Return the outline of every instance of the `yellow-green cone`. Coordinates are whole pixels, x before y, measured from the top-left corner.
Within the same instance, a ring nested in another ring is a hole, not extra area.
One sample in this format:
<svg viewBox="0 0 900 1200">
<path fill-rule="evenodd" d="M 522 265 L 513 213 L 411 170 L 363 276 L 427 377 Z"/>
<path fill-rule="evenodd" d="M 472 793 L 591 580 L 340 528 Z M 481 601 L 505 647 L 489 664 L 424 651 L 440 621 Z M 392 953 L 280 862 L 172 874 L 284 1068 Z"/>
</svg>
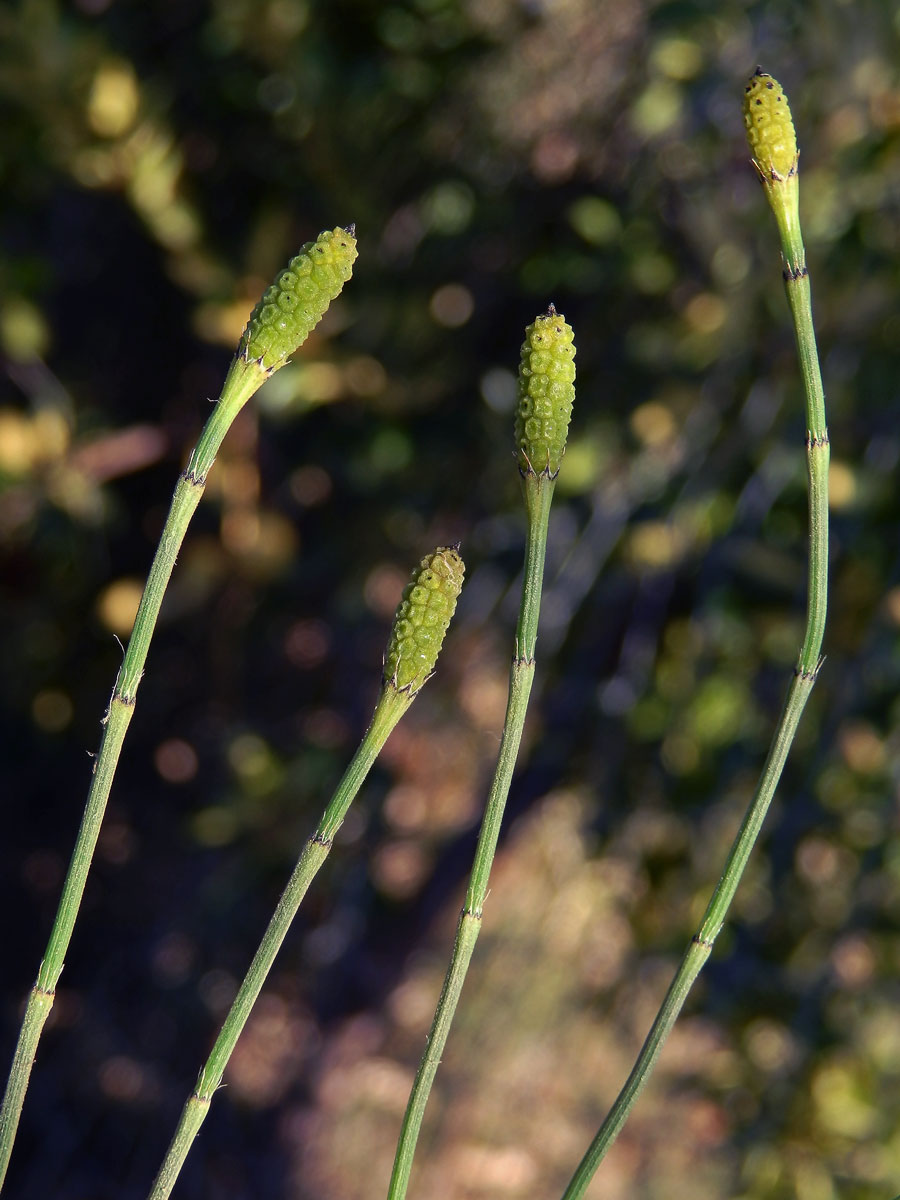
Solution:
<svg viewBox="0 0 900 1200">
<path fill-rule="evenodd" d="M 251 313 L 240 343 L 239 352 L 245 360 L 258 360 L 270 374 L 281 367 L 306 339 L 349 278 L 357 255 L 355 229 L 351 226 L 322 232 L 314 242 L 306 243 L 266 291 Z"/>
<path fill-rule="evenodd" d="M 385 656 L 384 683 L 400 691 L 417 692 L 432 673 L 462 586 L 465 567 L 456 547 L 438 547 L 434 553 L 424 557 L 412 573 L 398 607 Z"/>
<path fill-rule="evenodd" d="M 776 181 L 783 180 L 796 173 L 798 165 L 798 151 L 795 131 L 788 101 L 780 84 L 771 76 L 758 67 L 744 89 L 743 112 L 747 135 L 754 163 L 764 181 Z"/>
<path fill-rule="evenodd" d="M 575 375 L 573 330 L 552 305 L 526 329 L 518 378 L 518 405 L 515 424 L 516 451 L 520 472 L 524 475 L 545 473 L 553 479 L 558 473 L 565 447 L 575 393 L 574 384 Z"/>
</svg>

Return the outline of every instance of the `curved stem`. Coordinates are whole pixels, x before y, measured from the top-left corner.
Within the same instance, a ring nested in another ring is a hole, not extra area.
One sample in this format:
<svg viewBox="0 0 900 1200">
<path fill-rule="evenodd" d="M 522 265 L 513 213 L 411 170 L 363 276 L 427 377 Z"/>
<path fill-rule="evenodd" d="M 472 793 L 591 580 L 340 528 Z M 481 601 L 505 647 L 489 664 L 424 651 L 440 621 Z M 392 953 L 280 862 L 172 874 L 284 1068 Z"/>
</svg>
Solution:
<svg viewBox="0 0 900 1200">
<path fill-rule="evenodd" d="M 5 1177 L 41 1033 L 53 1005 L 56 985 L 63 969 L 122 746 L 133 713 L 137 692 L 162 600 L 191 517 L 199 504 L 208 474 L 224 436 L 238 412 L 268 376 L 258 364 L 235 357 L 227 375 L 220 399 L 208 420 L 186 470 L 178 480 L 161 538 L 146 582 L 132 632 L 103 723 L 104 729 L 85 808 L 50 938 L 35 983 L 29 996 L 0 1113 L 0 1190 Z"/>
<path fill-rule="evenodd" d="M 535 475 L 532 471 L 523 479 L 528 515 L 528 531 L 522 593 L 510 679 L 507 709 L 498 759 L 479 836 L 475 858 L 447 972 L 403 1120 L 388 1195 L 389 1200 L 401 1200 L 406 1195 L 417 1142 L 425 1110 L 481 926 L 483 908 L 507 798 L 522 734 L 535 668 L 535 654 L 549 516 L 555 481 L 547 474 Z"/>
<path fill-rule="evenodd" d="M 653 1068 L 693 984 L 709 956 L 735 894 L 777 786 L 797 728 L 820 667 L 827 606 L 828 562 L 828 482 L 829 444 L 823 391 L 811 311 L 809 279 L 799 227 L 779 221 L 785 267 L 783 274 L 794 326 L 806 400 L 810 543 L 806 631 L 794 675 L 756 791 L 731 848 L 724 870 L 714 891 L 701 924 L 690 943 L 628 1079 L 563 1194 L 563 1200 L 582 1198 L 598 1167 L 618 1135 Z"/>
<path fill-rule="evenodd" d="M 214 1093 L 220 1084 L 227 1064 L 301 903 L 313 879 L 329 853 L 334 837 L 365 778 L 390 733 L 411 703 L 416 693 L 396 690 L 389 682 L 384 688 L 371 723 L 324 813 L 315 832 L 306 843 L 221 1029 L 211 1052 L 185 1105 L 174 1136 L 149 1194 L 150 1200 L 167 1200 L 192 1144 L 207 1114 Z"/>
</svg>

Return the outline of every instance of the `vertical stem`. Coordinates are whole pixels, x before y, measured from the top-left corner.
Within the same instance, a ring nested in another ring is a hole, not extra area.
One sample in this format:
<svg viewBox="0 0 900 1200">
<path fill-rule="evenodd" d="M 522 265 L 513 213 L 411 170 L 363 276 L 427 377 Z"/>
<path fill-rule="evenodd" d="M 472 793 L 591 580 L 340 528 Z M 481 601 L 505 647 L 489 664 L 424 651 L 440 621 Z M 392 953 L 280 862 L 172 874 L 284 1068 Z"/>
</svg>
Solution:
<svg viewBox="0 0 900 1200">
<path fill-rule="evenodd" d="M 806 445 L 809 488 L 810 547 L 806 631 L 794 675 L 756 791 L 731 848 L 725 868 L 711 898 L 700 928 L 691 940 L 632 1071 L 564 1193 L 563 1200 L 576 1200 L 583 1196 L 598 1167 L 618 1135 L 647 1080 L 693 984 L 711 952 L 764 821 L 804 709 L 819 671 L 826 616 L 828 576 L 828 480 L 829 444 L 823 392 L 811 308 L 809 280 L 798 223 L 779 219 L 786 291 L 793 319 L 806 401 L 807 429 Z"/>
<path fill-rule="evenodd" d="M 511 667 L 507 709 L 498 760 L 482 822 L 473 867 L 458 925 L 451 959 L 405 1113 L 398 1143 L 387 1200 L 401 1200 L 406 1195 L 418 1137 L 431 1088 L 439 1065 L 481 926 L 483 908 L 506 802 L 521 739 L 535 668 L 535 652 L 550 507 L 555 486 L 555 476 L 530 473 L 523 479 L 528 515 L 528 531 L 521 601 L 516 633 L 515 654 Z"/>
<path fill-rule="evenodd" d="M 191 517 L 199 503 L 217 450 L 235 416 L 268 376 L 257 363 L 235 358 L 228 372 L 220 400 L 208 420 L 185 472 L 178 480 L 161 538 L 146 582 L 133 629 L 104 720 L 104 729 L 84 812 L 50 938 L 35 983 L 29 995 L 0 1114 L 0 1190 L 5 1177 L 42 1029 L 51 1009 L 78 912 L 125 735 L 133 713 L 137 692 L 162 600 Z"/>
<path fill-rule="evenodd" d="M 149 1194 L 150 1200 L 167 1200 L 192 1144 L 206 1116 L 214 1093 L 221 1082 L 225 1069 L 300 905 L 313 879 L 325 860 L 348 809 L 391 731 L 410 705 L 416 693 L 396 690 L 389 682 L 382 692 L 371 723 L 324 813 L 314 834 L 306 843 L 208 1058 L 186 1103 L 174 1136 Z"/>
</svg>

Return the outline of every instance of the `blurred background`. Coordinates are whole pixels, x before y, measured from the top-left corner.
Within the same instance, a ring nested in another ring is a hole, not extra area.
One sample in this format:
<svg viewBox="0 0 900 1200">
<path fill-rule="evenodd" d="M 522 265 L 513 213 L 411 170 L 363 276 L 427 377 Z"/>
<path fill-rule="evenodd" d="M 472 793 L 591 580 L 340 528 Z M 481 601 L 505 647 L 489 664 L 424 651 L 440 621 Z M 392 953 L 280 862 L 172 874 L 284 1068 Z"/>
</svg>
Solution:
<svg viewBox="0 0 900 1200">
<path fill-rule="evenodd" d="M 576 328 L 579 397 L 554 511 L 532 711 L 476 958 L 428 1114 L 411 1195 L 443 1200 L 557 1197 L 623 1081 L 707 899 L 760 768 L 805 625 L 806 516 L 803 403 L 773 223 L 748 158 L 739 106 L 745 78 L 759 62 L 786 86 L 802 145 L 801 199 L 832 434 L 833 570 L 826 664 L 731 919 L 634 1116 L 592 1187 L 598 1199 L 889 1200 L 900 1190 L 900 495 L 900 254 L 900 20 L 883 0 L 758 3 L 692 0 L 144 0 L 25 0 L 0 10 L 0 349 L 0 523 L 3 633 L 2 1048 L 4 1073 L 58 900 L 111 687 L 177 474 L 209 411 L 252 303 L 288 257 L 323 228 L 357 222 L 360 254 L 354 278 L 292 366 L 277 375 L 230 432 L 181 555 L 154 643 L 51 1023 L 42 1041 L 7 1187 L 11 1200 L 144 1197 L 185 1099 L 299 849 L 368 723 L 391 618 L 410 566 L 437 544 L 461 540 L 469 577 L 440 667 L 376 766 L 282 953 L 178 1186 L 179 1197 L 361 1200 L 384 1195 L 401 1117 L 446 962 L 502 723 L 523 542 L 523 517 L 510 441 L 515 372 L 524 328 L 552 300 Z"/>
</svg>

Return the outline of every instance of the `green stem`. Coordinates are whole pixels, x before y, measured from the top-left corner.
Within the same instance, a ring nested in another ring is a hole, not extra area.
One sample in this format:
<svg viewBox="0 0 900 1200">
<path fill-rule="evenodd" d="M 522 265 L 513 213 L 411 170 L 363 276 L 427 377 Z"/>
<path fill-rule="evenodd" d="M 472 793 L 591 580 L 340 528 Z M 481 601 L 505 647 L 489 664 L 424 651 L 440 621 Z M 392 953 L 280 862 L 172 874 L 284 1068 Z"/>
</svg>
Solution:
<svg viewBox="0 0 900 1200">
<path fill-rule="evenodd" d="M 522 593 L 510 679 L 507 707 L 499 754 L 482 824 L 467 892 L 459 920 L 452 956 L 407 1106 L 398 1143 L 387 1200 L 401 1200 L 406 1194 L 417 1142 L 428 1098 L 442 1055 L 480 929 L 490 875 L 511 780 L 519 748 L 534 674 L 536 643 L 550 508 L 556 477 L 531 473 L 523 478 L 528 515 L 528 531 Z"/>
<path fill-rule="evenodd" d="M 133 711 L 149 647 L 164 594 L 189 523 L 203 493 L 208 473 L 225 433 L 242 407 L 268 376 L 257 363 L 235 358 L 227 375 L 220 400 L 208 420 L 188 466 L 176 485 L 171 506 L 143 593 L 133 629 L 104 720 L 104 730 L 81 823 L 51 935 L 35 983 L 29 995 L 0 1114 L 0 1190 L 5 1177 L 42 1029 L 51 1009 L 76 920 L 122 746 Z"/>
<path fill-rule="evenodd" d="M 828 480 L 829 446 L 823 390 L 811 311 L 809 279 L 798 225 L 780 220 L 786 292 L 793 319 L 806 400 L 810 543 L 806 631 L 794 675 L 756 791 L 731 848 L 724 871 L 714 891 L 701 924 L 688 947 L 632 1071 L 564 1193 L 563 1200 L 582 1198 L 598 1167 L 618 1135 L 647 1080 L 693 984 L 712 951 L 769 808 L 805 706 L 819 671 L 826 616 L 828 573 Z"/>
<path fill-rule="evenodd" d="M 294 870 L 277 906 L 195 1087 L 184 1107 L 180 1121 L 149 1195 L 150 1200 L 164 1200 L 169 1196 L 192 1144 L 208 1111 L 214 1093 L 220 1084 L 227 1064 L 301 903 L 314 877 L 325 860 L 346 813 L 391 731 L 410 705 L 416 693 L 408 690 L 399 691 L 389 682 L 382 692 L 371 723 L 324 813 L 314 834 L 305 844 Z"/>
</svg>

